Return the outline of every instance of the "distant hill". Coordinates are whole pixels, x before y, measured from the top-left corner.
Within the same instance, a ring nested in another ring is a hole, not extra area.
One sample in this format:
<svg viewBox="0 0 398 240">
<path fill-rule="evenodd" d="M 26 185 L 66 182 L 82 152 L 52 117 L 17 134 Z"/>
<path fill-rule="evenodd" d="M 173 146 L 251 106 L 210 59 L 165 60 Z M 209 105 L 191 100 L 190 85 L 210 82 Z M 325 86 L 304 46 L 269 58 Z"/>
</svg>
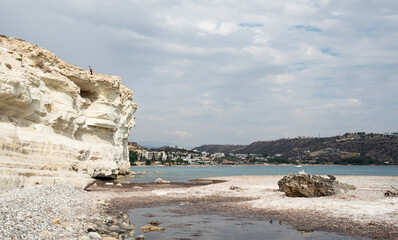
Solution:
<svg viewBox="0 0 398 240">
<path fill-rule="evenodd" d="M 246 145 L 202 145 L 202 146 L 194 148 L 196 150 L 200 152 L 215 153 L 217 152 L 222 153 L 232 153 L 236 152 L 241 149 L 244 149 L 248 146 Z"/>
<path fill-rule="evenodd" d="M 138 151 L 147 150 L 146 148 L 140 145 L 136 142 L 128 142 L 128 147 L 130 151 Z"/>
<path fill-rule="evenodd" d="M 307 159 L 315 159 L 322 160 L 326 162 L 333 162 L 348 158 L 358 158 L 365 159 L 369 162 L 374 163 L 381 163 L 388 162 L 391 164 L 398 164 L 398 136 L 389 136 L 382 134 L 363 134 L 365 133 L 351 134 L 347 134 L 339 136 L 320 138 L 302 138 L 282 139 L 271 141 L 261 141 L 255 142 L 249 145 L 205 145 L 194 148 L 198 151 L 204 151 L 210 153 L 214 153 L 219 152 L 227 154 L 231 153 L 250 154 L 259 154 L 273 156 L 280 153 L 285 159 L 295 159 L 308 153 Z"/>
</svg>

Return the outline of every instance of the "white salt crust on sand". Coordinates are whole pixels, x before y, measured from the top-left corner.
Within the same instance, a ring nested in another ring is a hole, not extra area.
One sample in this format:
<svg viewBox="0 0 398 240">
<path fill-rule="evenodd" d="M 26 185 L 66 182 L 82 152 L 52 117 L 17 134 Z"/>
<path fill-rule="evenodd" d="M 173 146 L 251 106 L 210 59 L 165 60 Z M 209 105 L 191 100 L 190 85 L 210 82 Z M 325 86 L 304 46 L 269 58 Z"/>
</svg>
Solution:
<svg viewBox="0 0 398 240">
<path fill-rule="evenodd" d="M 398 188 L 398 177 L 382 176 L 337 176 L 337 181 L 354 185 L 358 189 L 341 194 L 333 196 L 313 198 L 296 198 L 286 197 L 284 193 L 279 191 L 277 183 L 283 176 L 240 176 L 238 177 L 218 177 L 215 179 L 226 180 L 227 182 L 209 185 L 176 190 L 172 189 L 158 190 L 151 191 L 151 194 L 156 196 L 179 197 L 202 197 L 209 196 L 242 197 L 251 197 L 259 199 L 246 202 L 236 203 L 237 204 L 242 204 L 248 207 L 274 211 L 315 211 L 326 216 L 330 216 L 340 218 L 347 218 L 354 221 L 365 222 L 373 222 L 393 224 L 398 227 L 398 197 L 384 197 L 384 191 L 392 189 L 391 186 Z M 230 190 L 230 186 L 236 186 L 242 189 L 237 191 Z"/>
</svg>

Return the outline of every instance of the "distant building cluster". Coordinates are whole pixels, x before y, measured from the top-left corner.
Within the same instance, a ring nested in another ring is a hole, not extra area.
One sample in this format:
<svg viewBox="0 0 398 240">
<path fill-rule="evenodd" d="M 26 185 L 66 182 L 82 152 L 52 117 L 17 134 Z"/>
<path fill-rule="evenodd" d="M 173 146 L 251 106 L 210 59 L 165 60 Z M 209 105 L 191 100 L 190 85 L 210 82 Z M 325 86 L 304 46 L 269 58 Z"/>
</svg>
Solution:
<svg viewBox="0 0 398 240">
<path fill-rule="evenodd" d="M 340 138 L 335 141 L 337 142 L 346 141 L 350 141 L 364 139 L 370 139 L 368 140 L 374 139 L 393 138 L 397 138 L 398 136 L 398 132 L 394 132 L 378 133 L 368 133 L 368 134 L 364 132 L 358 132 L 356 133 L 347 133 L 339 137 Z"/>
<path fill-rule="evenodd" d="M 347 133 L 343 135 L 332 138 L 332 144 L 322 145 L 326 148 L 315 149 L 310 146 L 303 148 L 293 148 L 289 149 L 289 146 L 283 146 L 288 150 L 282 153 L 263 154 L 247 153 L 227 153 L 219 152 L 213 153 L 201 152 L 178 146 L 167 146 L 157 149 L 148 150 L 135 143 L 129 143 L 129 147 L 130 161 L 132 165 L 162 165 L 166 166 L 177 165 L 224 165 L 257 164 L 346 164 L 390 164 L 391 158 L 385 158 L 383 162 L 373 160 L 367 155 L 361 155 L 361 143 L 358 148 L 358 142 L 349 142 L 361 140 L 363 141 L 372 140 L 379 148 L 378 139 L 383 141 L 394 138 L 398 138 L 398 132 L 375 133 L 356 132 L 358 133 Z M 355 148 L 351 147 L 342 152 L 339 147 L 348 145 L 351 146 L 357 144 Z M 301 136 L 297 138 L 305 141 L 308 137 Z"/>
</svg>

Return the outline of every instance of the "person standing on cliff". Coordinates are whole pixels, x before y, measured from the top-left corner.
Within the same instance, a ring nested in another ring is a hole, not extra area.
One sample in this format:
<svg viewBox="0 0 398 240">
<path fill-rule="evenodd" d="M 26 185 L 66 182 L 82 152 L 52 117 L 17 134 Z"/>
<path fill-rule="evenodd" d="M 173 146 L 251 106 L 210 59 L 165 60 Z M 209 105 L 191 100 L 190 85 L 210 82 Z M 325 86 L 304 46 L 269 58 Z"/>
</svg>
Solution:
<svg viewBox="0 0 398 240">
<path fill-rule="evenodd" d="M 93 71 L 91 67 L 92 66 L 89 66 L 89 70 L 91 75 L 93 75 Z"/>
</svg>

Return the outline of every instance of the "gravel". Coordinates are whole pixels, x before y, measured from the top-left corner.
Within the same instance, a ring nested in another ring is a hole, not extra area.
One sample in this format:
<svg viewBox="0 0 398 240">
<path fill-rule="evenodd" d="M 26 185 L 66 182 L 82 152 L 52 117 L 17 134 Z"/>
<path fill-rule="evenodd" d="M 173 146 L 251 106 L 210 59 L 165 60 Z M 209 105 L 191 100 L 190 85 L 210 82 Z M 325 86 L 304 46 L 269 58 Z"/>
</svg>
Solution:
<svg viewBox="0 0 398 240">
<path fill-rule="evenodd" d="M 98 205 L 89 197 L 85 191 L 77 189 L 71 185 L 63 184 L 44 184 L 12 189 L 6 192 L 0 193 L 0 239 L 8 240 L 21 239 L 55 239 L 59 240 L 64 239 L 76 239 L 85 234 L 85 230 L 89 222 L 96 221 L 101 217 Z"/>
</svg>

